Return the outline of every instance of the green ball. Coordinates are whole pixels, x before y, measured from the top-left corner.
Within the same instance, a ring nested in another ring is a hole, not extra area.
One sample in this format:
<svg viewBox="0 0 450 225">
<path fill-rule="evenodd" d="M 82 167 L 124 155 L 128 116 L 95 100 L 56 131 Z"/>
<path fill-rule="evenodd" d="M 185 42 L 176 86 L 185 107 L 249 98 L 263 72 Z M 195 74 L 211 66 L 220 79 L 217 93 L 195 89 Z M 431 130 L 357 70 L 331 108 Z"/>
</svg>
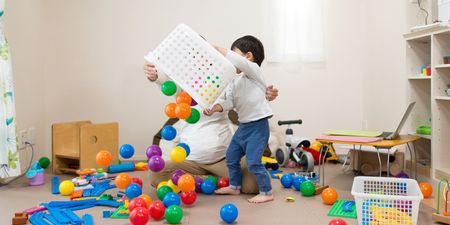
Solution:
<svg viewBox="0 0 450 225">
<path fill-rule="evenodd" d="M 218 179 L 214 176 L 210 175 L 204 180 L 210 180 L 214 183 L 217 188 L 218 185 Z"/>
<path fill-rule="evenodd" d="M 164 214 L 165 218 L 169 224 L 179 224 L 183 216 L 183 212 L 181 208 L 177 205 L 171 205 L 166 209 Z"/>
<path fill-rule="evenodd" d="M 49 158 L 45 157 L 43 157 L 39 159 L 39 163 L 42 169 L 43 168 L 45 169 L 49 166 L 50 162 Z"/>
<path fill-rule="evenodd" d="M 177 90 L 177 88 L 176 84 L 172 81 L 168 81 L 164 82 L 161 86 L 161 91 L 167 96 L 171 96 L 175 94 Z"/>
<path fill-rule="evenodd" d="M 171 192 L 173 192 L 172 188 L 166 185 L 163 185 L 165 186 L 161 186 L 157 191 L 157 194 L 158 198 L 162 201 L 167 194 Z"/>
<path fill-rule="evenodd" d="M 314 184 L 310 181 L 306 181 L 302 183 L 300 187 L 300 190 L 303 196 L 308 196 L 306 197 L 312 196 L 315 192 L 315 188 Z"/>
<path fill-rule="evenodd" d="M 191 115 L 186 119 L 186 123 L 187 122 L 191 124 L 194 124 L 199 121 L 200 117 L 200 114 L 198 110 L 194 108 L 191 108 Z"/>
</svg>

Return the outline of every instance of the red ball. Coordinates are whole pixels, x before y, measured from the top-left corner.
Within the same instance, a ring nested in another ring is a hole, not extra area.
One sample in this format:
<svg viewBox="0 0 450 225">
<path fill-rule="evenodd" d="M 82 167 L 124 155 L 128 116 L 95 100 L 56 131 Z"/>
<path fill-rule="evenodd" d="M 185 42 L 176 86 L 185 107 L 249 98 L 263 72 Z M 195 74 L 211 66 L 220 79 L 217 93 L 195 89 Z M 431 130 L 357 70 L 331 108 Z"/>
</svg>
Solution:
<svg viewBox="0 0 450 225">
<path fill-rule="evenodd" d="M 143 184 L 143 182 L 140 178 L 136 177 L 132 177 L 132 183 L 135 183 L 139 185 L 142 190 Z"/>
<path fill-rule="evenodd" d="M 150 205 L 149 210 L 149 212 L 151 217 L 156 220 L 159 220 L 164 217 L 165 209 L 165 208 L 164 204 L 160 201 L 155 201 Z"/>
<path fill-rule="evenodd" d="M 131 211 L 131 212 L 129 217 L 130 221 L 133 225 L 146 225 L 149 219 L 149 213 L 147 209 L 142 207 L 138 207 Z"/>
<path fill-rule="evenodd" d="M 148 208 L 148 206 L 146 202 L 143 198 L 137 197 L 135 198 L 133 198 L 129 203 L 129 204 L 128 208 L 130 212 L 134 210 L 135 208 L 139 207 Z"/>
<path fill-rule="evenodd" d="M 229 178 L 227 177 L 223 177 L 219 179 L 218 184 L 218 188 L 228 187 L 229 185 Z"/>
<path fill-rule="evenodd" d="M 183 191 L 180 195 L 181 199 L 184 204 L 189 205 L 193 204 L 196 200 L 196 193 L 193 189 L 192 191 L 184 192 Z"/>
<path fill-rule="evenodd" d="M 344 220 L 340 219 L 334 219 L 330 221 L 328 225 L 347 225 L 347 224 Z"/>
</svg>

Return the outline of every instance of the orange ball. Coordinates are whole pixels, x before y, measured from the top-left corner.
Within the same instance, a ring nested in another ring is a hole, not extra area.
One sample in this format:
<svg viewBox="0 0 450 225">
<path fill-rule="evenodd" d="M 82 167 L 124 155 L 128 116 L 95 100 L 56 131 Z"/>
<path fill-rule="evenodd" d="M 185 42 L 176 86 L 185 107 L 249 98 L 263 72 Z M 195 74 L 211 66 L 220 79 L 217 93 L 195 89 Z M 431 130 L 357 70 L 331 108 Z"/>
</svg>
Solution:
<svg viewBox="0 0 450 225">
<path fill-rule="evenodd" d="M 185 103 L 180 103 L 176 105 L 175 113 L 176 115 L 179 119 L 186 119 L 190 116 L 191 112 L 191 110 L 190 105 L 189 105 Z"/>
<path fill-rule="evenodd" d="M 194 178 L 190 175 L 189 174 L 185 174 L 181 176 L 178 181 L 178 186 L 181 190 L 183 192 L 188 192 L 194 190 L 195 190 L 195 182 Z"/>
<path fill-rule="evenodd" d="M 141 198 L 146 202 L 149 207 L 152 202 L 152 200 L 150 196 L 146 194 L 143 194 L 139 196 Z"/>
<path fill-rule="evenodd" d="M 115 181 L 116 186 L 120 189 L 125 189 L 131 184 L 132 180 L 131 176 L 129 174 L 125 173 L 121 173 L 116 176 Z"/>
<path fill-rule="evenodd" d="M 112 156 L 110 152 L 106 150 L 101 150 L 103 151 L 99 151 L 96 156 L 96 162 L 101 166 L 108 166 L 112 161 Z"/>
<path fill-rule="evenodd" d="M 328 205 L 333 205 L 336 201 L 338 198 L 338 194 L 335 189 L 331 188 L 325 188 L 327 189 L 323 190 L 321 195 L 322 197 L 323 202 Z"/>
<path fill-rule="evenodd" d="M 426 198 L 427 198 L 431 196 L 433 191 L 433 188 L 430 183 L 426 182 L 420 182 L 419 185 L 421 191 L 425 199 Z"/>
<path fill-rule="evenodd" d="M 190 105 L 192 103 L 192 99 L 190 95 L 186 92 L 182 91 L 184 92 L 180 92 L 176 97 L 176 102 L 177 104 L 184 103 Z"/>
<path fill-rule="evenodd" d="M 175 111 L 177 104 L 175 103 L 170 103 L 165 106 L 165 114 L 170 118 L 176 118 L 176 114 Z"/>
</svg>

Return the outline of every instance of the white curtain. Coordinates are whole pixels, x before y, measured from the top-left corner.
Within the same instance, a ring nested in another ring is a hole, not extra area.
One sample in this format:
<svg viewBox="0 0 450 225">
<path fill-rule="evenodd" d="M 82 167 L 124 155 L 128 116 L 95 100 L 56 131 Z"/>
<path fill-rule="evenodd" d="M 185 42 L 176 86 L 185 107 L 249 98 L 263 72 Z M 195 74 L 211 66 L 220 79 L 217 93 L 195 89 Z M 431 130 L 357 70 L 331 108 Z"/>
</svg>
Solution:
<svg viewBox="0 0 450 225">
<path fill-rule="evenodd" d="M 324 0 L 264 0 L 265 12 L 264 35 L 263 35 L 266 52 L 266 59 L 270 62 L 320 62 L 324 60 L 323 2 Z"/>
</svg>

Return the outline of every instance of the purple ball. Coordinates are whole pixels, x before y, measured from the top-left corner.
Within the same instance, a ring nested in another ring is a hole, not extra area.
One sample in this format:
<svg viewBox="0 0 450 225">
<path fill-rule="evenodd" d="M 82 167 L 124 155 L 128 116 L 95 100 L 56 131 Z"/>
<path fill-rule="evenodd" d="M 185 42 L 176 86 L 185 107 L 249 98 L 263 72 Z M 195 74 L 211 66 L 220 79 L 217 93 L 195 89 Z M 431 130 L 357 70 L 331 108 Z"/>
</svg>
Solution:
<svg viewBox="0 0 450 225">
<path fill-rule="evenodd" d="M 155 155 L 162 156 L 162 152 L 161 148 L 157 145 L 152 145 L 148 147 L 146 151 L 147 158 L 149 159 L 153 156 Z"/>
<path fill-rule="evenodd" d="M 160 171 L 165 167 L 165 163 L 162 157 L 157 155 L 153 155 L 148 161 L 148 168 L 154 172 L 156 172 Z"/>
<path fill-rule="evenodd" d="M 172 182 L 176 185 L 178 185 L 178 181 L 181 176 L 185 174 L 183 171 L 178 169 L 179 170 L 175 170 L 172 174 L 171 178 Z"/>
<path fill-rule="evenodd" d="M 396 178 L 409 178 L 408 174 L 407 174 L 403 171 L 399 172 L 396 176 Z"/>
<path fill-rule="evenodd" d="M 203 182 L 203 179 L 198 177 L 194 177 L 195 183 L 195 190 L 197 193 L 201 193 L 201 186 Z"/>
<path fill-rule="evenodd" d="M 190 106 L 196 106 L 198 104 L 192 97 L 192 100 Z"/>
</svg>

